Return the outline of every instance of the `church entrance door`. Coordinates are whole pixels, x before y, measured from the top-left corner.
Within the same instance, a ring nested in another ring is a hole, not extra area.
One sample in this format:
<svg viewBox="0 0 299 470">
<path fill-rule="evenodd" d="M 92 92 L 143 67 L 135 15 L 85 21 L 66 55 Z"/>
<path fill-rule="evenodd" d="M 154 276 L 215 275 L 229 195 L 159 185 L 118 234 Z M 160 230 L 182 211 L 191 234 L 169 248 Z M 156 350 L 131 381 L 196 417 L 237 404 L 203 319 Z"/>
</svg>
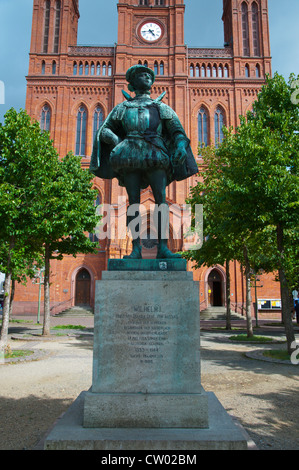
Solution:
<svg viewBox="0 0 299 470">
<path fill-rule="evenodd" d="M 209 305 L 216 307 L 217 306 L 223 306 L 223 285 L 220 273 L 215 269 L 213 269 L 209 275 L 208 280 Z"/>
<path fill-rule="evenodd" d="M 84 307 L 90 306 L 90 298 L 91 278 L 89 272 L 85 269 L 81 269 L 78 273 L 76 279 L 76 285 L 75 302 L 75 306 L 79 306 Z"/>
</svg>

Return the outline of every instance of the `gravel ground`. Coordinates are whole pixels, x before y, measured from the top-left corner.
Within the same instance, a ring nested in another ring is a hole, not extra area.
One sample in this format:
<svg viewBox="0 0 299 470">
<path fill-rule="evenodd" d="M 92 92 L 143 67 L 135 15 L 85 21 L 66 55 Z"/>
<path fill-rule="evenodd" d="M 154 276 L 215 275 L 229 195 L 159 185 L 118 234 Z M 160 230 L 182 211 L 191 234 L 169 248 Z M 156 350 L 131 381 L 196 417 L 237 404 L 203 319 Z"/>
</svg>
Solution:
<svg viewBox="0 0 299 470">
<path fill-rule="evenodd" d="M 269 346 L 233 344 L 222 340 L 228 334 L 203 330 L 201 337 L 201 363 L 202 383 L 205 390 L 214 392 L 226 410 L 241 423 L 258 448 L 262 450 L 297 450 L 299 446 L 299 408 L 297 403 L 299 384 L 299 366 L 273 363 L 250 359 L 244 355 L 248 351 L 270 347 Z M 0 365 L 0 381 L 1 385 L 0 400 L 0 450 L 12 450 L 33 449 L 47 431 L 83 390 L 89 390 L 92 379 L 92 336 L 87 334 L 81 337 L 63 336 L 47 341 L 10 340 L 10 344 L 13 349 L 30 349 L 36 351 L 35 360 Z M 54 319 L 55 323 L 68 323 L 85 325 L 90 328 L 86 331 L 92 333 L 92 319 Z M 21 338 L 33 328 L 30 324 L 10 328 L 10 335 Z M 274 335 L 273 330 L 269 334 Z"/>
<path fill-rule="evenodd" d="M 252 345 L 238 345 L 214 341 L 210 334 L 202 333 L 202 383 L 206 391 L 213 391 L 227 411 L 238 419 L 258 448 L 262 450 L 299 450 L 299 431 L 298 427 L 299 417 L 298 397 L 299 385 L 299 366 L 274 363 L 251 359 L 245 356 L 246 352 L 258 349 L 269 349 L 269 346 Z M 272 350 L 283 346 L 270 346 Z"/>
</svg>

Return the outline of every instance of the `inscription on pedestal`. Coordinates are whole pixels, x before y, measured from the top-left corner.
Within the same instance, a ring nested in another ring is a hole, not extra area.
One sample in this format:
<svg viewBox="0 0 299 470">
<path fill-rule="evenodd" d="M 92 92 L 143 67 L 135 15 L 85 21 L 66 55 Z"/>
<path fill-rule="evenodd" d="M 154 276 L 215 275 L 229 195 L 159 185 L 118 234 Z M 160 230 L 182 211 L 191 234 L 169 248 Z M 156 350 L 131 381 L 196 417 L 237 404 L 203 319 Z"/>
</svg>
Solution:
<svg viewBox="0 0 299 470">
<path fill-rule="evenodd" d="M 129 273 L 107 272 L 103 280 L 97 283 L 97 305 L 95 312 L 94 358 L 92 391 L 96 393 L 110 393 L 181 394 L 201 392 L 200 375 L 199 316 L 198 287 L 186 272 L 172 273 L 133 272 Z"/>
<path fill-rule="evenodd" d="M 177 322 L 178 316 L 163 312 L 163 307 L 160 305 L 151 305 L 146 304 L 142 305 L 134 305 L 131 312 L 127 313 L 122 313 L 116 314 L 116 319 L 120 320 L 122 325 L 122 330 L 118 334 L 124 334 L 127 339 L 127 344 L 128 354 L 130 358 L 136 360 L 141 364 L 151 364 L 164 358 L 165 352 L 163 348 L 169 339 L 170 332 L 173 326 L 173 321 Z"/>
</svg>

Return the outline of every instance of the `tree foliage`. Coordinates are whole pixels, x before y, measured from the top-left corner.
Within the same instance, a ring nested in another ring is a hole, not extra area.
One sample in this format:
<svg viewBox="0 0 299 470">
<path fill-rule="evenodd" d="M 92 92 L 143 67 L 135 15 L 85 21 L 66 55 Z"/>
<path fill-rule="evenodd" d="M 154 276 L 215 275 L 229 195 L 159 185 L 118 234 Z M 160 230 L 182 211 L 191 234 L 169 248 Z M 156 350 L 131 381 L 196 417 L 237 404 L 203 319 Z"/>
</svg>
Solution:
<svg viewBox="0 0 299 470">
<path fill-rule="evenodd" d="M 215 264 L 231 257 L 240 261 L 245 267 L 246 275 L 261 268 L 268 272 L 277 270 L 281 288 L 282 308 L 283 320 L 285 324 L 289 351 L 294 340 L 291 318 L 290 290 L 298 279 L 299 182 L 298 177 L 299 151 L 299 108 L 292 101 L 294 75 L 287 84 L 283 78 L 277 74 L 272 78 L 268 77 L 253 107 L 254 111 L 240 118 L 240 126 L 236 129 L 224 129 L 225 138 L 217 149 L 209 149 L 205 151 L 203 179 L 191 192 L 191 204 L 203 203 L 208 239 L 200 251 L 187 253 L 187 257 L 196 261 Z"/>
<path fill-rule="evenodd" d="M 24 110 L 18 112 L 12 108 L 6 113 L 4 124 L 0 124 L 0 270 L 5 273 L 3 318 L 0 341 L 4 344 L 7 340 L 11 280 L 26 281 L 26 277 L 33 277 L 37 266 L 46 266 L 45 299 L 45 318 L 49 316 L 49 295 L 50 259 L 54 257 L 61 259 L 64 254 L 70 254 L 74 256 L 79 252 L 90 252 L 94 250 L 94 244 L 84 235 L 84 231 L 92 231 L 98 221 L 95 211 L 94 203 L 95 193 L 92 189 L 92 174 L 81 169 L 79 158 L 69 154 L 61 161 L 47 133 L 41 131 L 38 122 L 32 120 Z M 43 331 L 48 335 L 49 329 L 48 323 Z"/>
</svg>

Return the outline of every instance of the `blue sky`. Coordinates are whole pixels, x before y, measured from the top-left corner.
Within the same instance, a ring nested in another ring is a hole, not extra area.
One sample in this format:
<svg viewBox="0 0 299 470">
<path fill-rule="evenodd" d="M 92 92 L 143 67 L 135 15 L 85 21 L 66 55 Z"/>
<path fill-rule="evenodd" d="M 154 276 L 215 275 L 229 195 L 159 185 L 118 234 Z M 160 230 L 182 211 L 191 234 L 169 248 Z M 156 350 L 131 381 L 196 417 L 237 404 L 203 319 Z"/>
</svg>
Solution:
<svg viewBox="0 0 299 470">
<path fill-rule="evenodd" d="M 2 122 L 4 114 L 10 107 L 14 107 L 18 110 L 25 107 L 26 82 L 25 77 L 28 71 L 28 56 L 30 45 L 33 0 L 0 0 L 0 79 L 5 85 L 5 104 L 0 104 L 0 122 Z M 268 0 L 272 63 L 273 74 L 276 70 L 287 79 L 292 72 L 299 75 L 299 0 Z M 222 0 L 185 0 L 186 5 L 185 24 L 185 42 L 188 46 L 207 47 L 223 47 Z M 79 22 L 78 44 L 113 45 L 117 40 L 117 0 L 79 0 L 81 16 Z"/>
</svg>

